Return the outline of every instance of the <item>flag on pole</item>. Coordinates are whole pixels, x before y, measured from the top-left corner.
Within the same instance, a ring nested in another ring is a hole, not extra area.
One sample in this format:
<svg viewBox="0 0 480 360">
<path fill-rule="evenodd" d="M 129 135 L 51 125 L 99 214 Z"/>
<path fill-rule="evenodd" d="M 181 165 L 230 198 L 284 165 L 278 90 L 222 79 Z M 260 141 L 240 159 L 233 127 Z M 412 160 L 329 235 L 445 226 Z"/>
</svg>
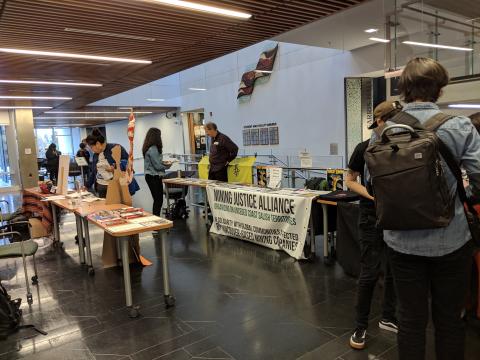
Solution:
<svg viewBox="0 0 480 360">
<path fill-rule="evenodd" d="M 133 147 L 135 128 L 135 118 L 134 114 L 132 110 L 129 116 L 129 120 L 127 130 L 127 134 L 129 141 L 130 147 L 129 151 L 129 155 L 127 169 L 127 175 L 128 183 L 130 184 L 133 180 L 134 175 L 133 166 L 134 157 L 133 156 Z"/>
</svg>

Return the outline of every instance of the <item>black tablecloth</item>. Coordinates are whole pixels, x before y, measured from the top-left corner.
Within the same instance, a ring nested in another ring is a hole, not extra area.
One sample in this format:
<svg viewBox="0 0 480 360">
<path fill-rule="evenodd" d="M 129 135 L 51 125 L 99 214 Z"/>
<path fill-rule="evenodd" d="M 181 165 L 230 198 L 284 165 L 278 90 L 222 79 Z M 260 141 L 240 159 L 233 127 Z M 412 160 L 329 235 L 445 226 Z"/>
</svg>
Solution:
<svg viewBox="0 0 480 360">
<path fill-rule="evenodd" d="M 360 251 L 358 229 L 359 206 L 357 203 L 339 202 L 337 206 L 337 230 L 336 253 L 337 261 L 342 267 L 346 274 L 358 277 L 360 270 Z"/>
</svg>

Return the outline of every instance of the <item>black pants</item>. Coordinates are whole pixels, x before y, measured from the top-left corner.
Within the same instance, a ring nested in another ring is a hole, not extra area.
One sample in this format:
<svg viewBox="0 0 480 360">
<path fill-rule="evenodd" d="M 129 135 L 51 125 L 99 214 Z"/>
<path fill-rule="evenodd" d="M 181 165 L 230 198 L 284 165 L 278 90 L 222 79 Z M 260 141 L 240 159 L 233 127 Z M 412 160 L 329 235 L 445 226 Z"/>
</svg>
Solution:
<svg viewBox="0 0 480 360">
<path fill-rule="evenodd" d="M 145 179 L 148 185 L 153 198 L 153 208 L 152 213 L 157 216 L 160 216 L 163 203 L 163 190 L 162 177 L 146 174 Z"/>
<path fill-rule="evenodd" d="M 403 254 L 389 248 L 388 253 L 391 263 L 399 304 L 399 329 L 398 338 L 399 360 L 425 360 L 425 332 L 429 317 L 429 295 L 431 295 L 432 318 L 435 328 L 435 347 L 438 360 L 464 360 L 465 326 L 461 316 L 465 303 L 469 274 L 471 267 L 473 249 L 471 241 L 456 251 L 441 257 L 426 257 Z"/>
<path fill-rule="evenodd" d="M 376 228 L 376 220 L 375 209 L 370 207 L 360 206 L 359 229 L 359 236 L 361 252 L 361 266 L 357 292 L 356 318 L 357 326 L 367 329 L 373 293 L 384 264 L 384 288 L 383 311 L 383 319 L 395 319 L 396 303 L 396 299 L 393 281 L 389 264 L 386 258 L 386 246 L 383 240 L 383 230 Z"/>
<path fill-rule="evenodd" d="M 211 180 L 215 180 L 224 182 L 228 182 L 228 174 L 227 170 L 228 168 L 226 166 L 217 171 L 214 171 L 210 170 L 209 173 L 208 179 Z"/>
</svg>

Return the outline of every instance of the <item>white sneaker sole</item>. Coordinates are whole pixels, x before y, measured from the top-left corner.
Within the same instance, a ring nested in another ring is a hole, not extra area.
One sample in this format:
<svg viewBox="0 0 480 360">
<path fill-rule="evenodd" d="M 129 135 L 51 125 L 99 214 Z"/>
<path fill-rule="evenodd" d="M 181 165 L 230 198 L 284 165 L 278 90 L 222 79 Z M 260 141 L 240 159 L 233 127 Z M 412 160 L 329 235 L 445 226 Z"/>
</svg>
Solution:
<svg viewBox="0 0 480 360">
<path fill-rule="evenodd" d="M 380 322 L 379 323 L 379 328 L 384 330 L 392 332 L 397 334 L 398 333 L 398 329 L 396 329 L 392 327 L 385 325 Z"/>
</svg>

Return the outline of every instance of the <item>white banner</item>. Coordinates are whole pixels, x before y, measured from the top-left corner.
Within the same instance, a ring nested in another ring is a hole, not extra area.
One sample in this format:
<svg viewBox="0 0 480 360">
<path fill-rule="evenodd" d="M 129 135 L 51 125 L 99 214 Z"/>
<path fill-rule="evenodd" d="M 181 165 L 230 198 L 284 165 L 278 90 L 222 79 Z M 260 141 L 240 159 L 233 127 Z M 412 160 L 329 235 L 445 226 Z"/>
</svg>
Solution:
<svg viewBox="0 0 480 360">
<path fill-rule="evenodd" d="M 212 184 L 207 186 L 208 199 L 213 215 L 213 223 L 210 231 L 215 234 L 224 235 L 245 240 L 277 250 L 283 250 L 296 259 L 304 258 L 303 251 L 308 229 L 312 200 L 314 196 L 285 190 L 274 191 L 262 188 L 243 187 L 231 185 Z"/>
</svg>

